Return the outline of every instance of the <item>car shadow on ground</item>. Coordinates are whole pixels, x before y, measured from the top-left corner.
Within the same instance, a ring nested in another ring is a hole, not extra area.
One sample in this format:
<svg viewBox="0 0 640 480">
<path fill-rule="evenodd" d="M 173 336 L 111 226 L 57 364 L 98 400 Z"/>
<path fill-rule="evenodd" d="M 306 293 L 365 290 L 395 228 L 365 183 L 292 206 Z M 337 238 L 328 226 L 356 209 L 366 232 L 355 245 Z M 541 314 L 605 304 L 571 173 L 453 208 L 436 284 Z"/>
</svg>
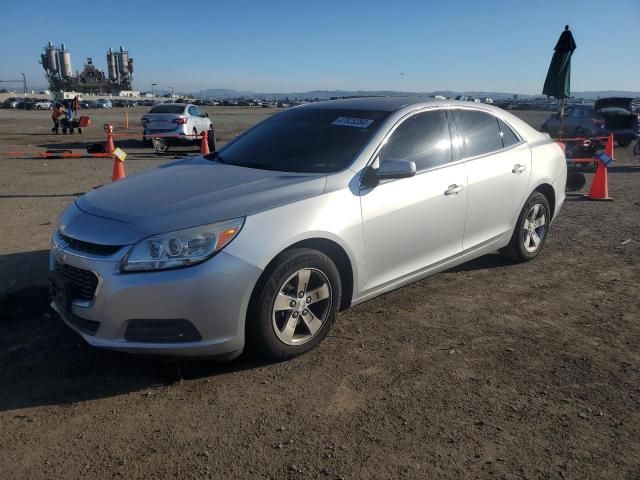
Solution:
<svg viewBox="0 0 640 480">
<path fill-rule="evenodd" d="M 5 287 L 0 293 L 0 384 L 5 386 L 0 391 L 0 411 L 12 411 L 35 406 L 68 405 L 79 402 L 140 392 L 145 393 L 150 389 L 166 387 L 190 379 L 220 375 L 265 366 L 269 363 L 252 354 L 244 354 L 239 358 L 225 363 L 211 359 L 191 360 L 138 356 L 98 349 L 88 346 L 81 337 L 69 329 L 49 307 L 48 289 L 46 283 L 47 268 L 41 265 L 33 271 L 32 286 L 17 288 Z M 17 254 L 23 258 L 33 257 L 29 263 L 46 263 L 46 251 Z M 17 269 L 16 262 L 7 262 L 4 254 L 0 259 L 0 266 L 12 265 Z"/>
<path fill-rule="evenodd" d="M 200 155 L 200 145 L 182 144 L 170 144 L 169 149 L 164 153 L 159 153 L 154 151 L 153 147 L 144 144 L 142 140 L 130 139 L 120 140 L 116 139 L 114 142 L 115 148 L 120 148 L 129 154 L 126 160 L 138 160 L 154 158 L 163 158 L 182 157 L 188 155 Z M 71 137 L 67 136 L 63 141 L 57 142 L 44 143 L 36 146 L 48 150 L 81 150 L 85 153 L 89 144 L 99 144 L 104 145 L 105 141 L 83 141 L 76 136 Z"/>
</svg>

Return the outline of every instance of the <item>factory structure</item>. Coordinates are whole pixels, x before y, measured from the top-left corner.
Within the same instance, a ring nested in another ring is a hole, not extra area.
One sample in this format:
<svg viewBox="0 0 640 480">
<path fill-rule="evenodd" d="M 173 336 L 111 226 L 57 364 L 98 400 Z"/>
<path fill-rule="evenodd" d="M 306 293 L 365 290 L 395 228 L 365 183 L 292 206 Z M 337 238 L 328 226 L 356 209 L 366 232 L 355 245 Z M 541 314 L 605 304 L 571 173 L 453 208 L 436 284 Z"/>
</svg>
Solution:
<svg viewBox="0 0 640 480">
<path fill-rule="evenodd" d="M 41 55 L 41 63 L 44 70 L 52 92 L 75 92 L 89 94 L 131 95 L 136 94 L 132 90 L 133 59 L 129 57 L 129 53 L 121 46 L 119 51 L 115 52 L 110 48 L 106 54 L 107 66 L 106 72 L 96 67 L 93 63 L 92 58 L 88 58 L 82 71 L 73 72 L 71 60 L 71 54 L 62 43 L 59 48 L 50 42 L 44 48 L 45 53 Z"/>
</svg>

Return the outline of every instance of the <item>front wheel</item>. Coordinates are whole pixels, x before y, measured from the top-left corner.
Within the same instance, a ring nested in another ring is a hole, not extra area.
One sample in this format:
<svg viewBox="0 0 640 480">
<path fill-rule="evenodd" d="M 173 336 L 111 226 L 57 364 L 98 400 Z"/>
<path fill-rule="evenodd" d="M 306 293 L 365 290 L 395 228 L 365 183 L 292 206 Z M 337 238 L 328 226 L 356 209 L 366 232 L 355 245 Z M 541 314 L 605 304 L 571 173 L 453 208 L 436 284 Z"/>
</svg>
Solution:
<svg viewBox="0 0 640 480">
<path fill-rule="evenodd" d="M 328 256 L 318 251 L 310 249 L 292 249 L 281 254 L 265 272 L 252 297 L 247 320 L 247 332 L 249 341 L 266 357 L 276 360 L 284 360 L 309 351 L 321 342 L 328 333 L 336 317 L 341 295 L 341 283 L 338 269 Z"/>
<path fill-rule="evenodd" d="M 500 250 L 502 254 L 511 259 L 518 262 L 523 262 L 531 260 L 537 256 L 541 251 L 546 241 L 550 219 L 550 209 L 547 198 L 541 192 L 533 192 L 525 204 L 519 216 L 509 244 L 504 248 Z"/>
</svg>

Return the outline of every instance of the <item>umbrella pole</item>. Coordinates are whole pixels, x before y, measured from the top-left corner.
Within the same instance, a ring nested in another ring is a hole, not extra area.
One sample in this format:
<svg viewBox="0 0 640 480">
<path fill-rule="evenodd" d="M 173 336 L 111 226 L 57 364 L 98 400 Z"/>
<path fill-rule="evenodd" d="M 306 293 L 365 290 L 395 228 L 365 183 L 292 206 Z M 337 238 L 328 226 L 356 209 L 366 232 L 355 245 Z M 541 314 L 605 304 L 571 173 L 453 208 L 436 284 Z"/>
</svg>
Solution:
<svg viewBox="0 0 640 480">
<path fill-rule="evenodd" d="M 563 135 L 564 107 L 565 101 L 565 97 L 561 98 L 560 109 L 560 139 L 562 139 Z"/>
</svg>

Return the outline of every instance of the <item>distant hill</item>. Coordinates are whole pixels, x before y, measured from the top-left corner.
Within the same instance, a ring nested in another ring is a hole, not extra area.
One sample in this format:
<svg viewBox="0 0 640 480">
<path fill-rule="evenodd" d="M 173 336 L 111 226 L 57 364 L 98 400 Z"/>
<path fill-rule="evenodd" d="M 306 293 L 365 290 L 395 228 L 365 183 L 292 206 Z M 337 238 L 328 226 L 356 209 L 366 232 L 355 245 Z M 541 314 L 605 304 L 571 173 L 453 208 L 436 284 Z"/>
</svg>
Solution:
<svg viewBox="0 0 640 480">
<path fill-rule="evenodd" d="M 461 95 L 483 98 L 488 97 L 495 99 L 512 99 L 515 95 L 519 99 L 528 99 L 542 96 L 541 94 L 537 95 L 516 94 L 505 92 L 467 91 L 463 92 L 446 90 L 429 92 L 380 91 L 346 90 L 316 90 L 304 92 L 274 93 L 246 91 L 239 91 L 232 89 L 207 89 L 193 95 L 202 97 L 221 98 L 237 98 L 242 97 L 284 99 L 288 98 L 293 100 L 306 99 L 328 99 L 338 97 L 363 96 L 414 96 L 427 97 L 437 95 L 441 95 L 449 98 Z M 574 98 L 595 99 L 601 97 L 640 97 L 640 92 L 609 90 L 611 91 L 585 91 L 572 93 Z"/>
</svg>

